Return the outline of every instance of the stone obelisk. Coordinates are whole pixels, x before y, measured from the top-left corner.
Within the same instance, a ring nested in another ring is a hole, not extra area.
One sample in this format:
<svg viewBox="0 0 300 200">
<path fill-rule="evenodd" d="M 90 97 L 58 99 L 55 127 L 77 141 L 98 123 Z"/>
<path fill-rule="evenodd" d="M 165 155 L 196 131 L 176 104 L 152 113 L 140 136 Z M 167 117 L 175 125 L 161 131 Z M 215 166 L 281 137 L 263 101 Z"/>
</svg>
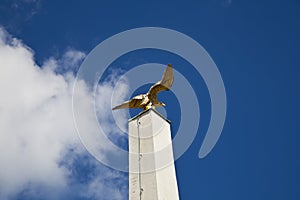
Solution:
<svg viewBox="0 0 300 200">
<path fill-rule="evenodd" d="M 129 200 L 178 200 L 179 198 L 174 161 L 172 144 L 170 126 L 170 122 L 154 109 L 148 109 L 129 120 Z"/>
<path fill-rule="evenodd" d="M 132 98 L 132 99 L 114 107 L 112 110 L 128 108 L 141 108 L 145 110 L 133 118 L 129 120 L 129 200 L 179 200 L 174 161 L 170 127 L 170 122 L 155 110 L 155 107 L 164 106 L 166 105 L 162 102 L 158 102 L 157 95 L 160 91 L 170 90 L 174 80 L 174 72 L 171 64 L 168 64 L 160 81 L 151 86 L 149 90 L 146 94 L 141 94 Z"/>
</svg>

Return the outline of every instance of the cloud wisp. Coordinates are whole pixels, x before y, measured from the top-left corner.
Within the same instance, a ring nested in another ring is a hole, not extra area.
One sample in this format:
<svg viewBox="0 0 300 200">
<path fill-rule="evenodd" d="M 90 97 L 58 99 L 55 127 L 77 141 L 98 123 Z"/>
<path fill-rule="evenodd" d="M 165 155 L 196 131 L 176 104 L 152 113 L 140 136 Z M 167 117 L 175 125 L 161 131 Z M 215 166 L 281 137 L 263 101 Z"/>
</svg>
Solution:
<svg viewBox="0 0 300 200">
<path fill-rule="evenodd" d="M 41 67 L 36 64 L 33 57 L 33 51 L 19 40 L 11 37 L 0 27 L 0 90 L 1 94 L 0 103 L 0 200 L 14 199 L 21 195 L 23 199 L 43 199 L 72 198 L 79 197 L 83 199 L 123 199 L 127 191 L 127 175 L 117 172 L 105 167 L 94 160 L 81 145 L 75 129 L 72 114 L 72 90 L 75 79 L 73 71 L 84 57 L 85 53 L 70 48 L 58 61 L 50 57 Z M 90 101 L 94 95 L 82 85 L 82 94 L 83 101 Z M 99 86 L 99 91 L 109 92 L 111 82 Z M 99 107 L 97 112 L 106 112 Z M 86 127 L 89 127 L 89 121 L 86 119 Z M 94 113 L 86 113 L 88 117 Z M 124 81 L 123 89 L 127 87 Z"/>
<path fill-rule="evenodd" d="M 22 30 L 22 26 L 23 26 L 25 22 L 29 22 L 41 9 L 42 5 L 42 0 L 11 0 L 7 1 L 1 1 L 0 8 L 0 23 L 4 25 L 8 30 L 16 32 L 21 32 Z"/>
</svg>

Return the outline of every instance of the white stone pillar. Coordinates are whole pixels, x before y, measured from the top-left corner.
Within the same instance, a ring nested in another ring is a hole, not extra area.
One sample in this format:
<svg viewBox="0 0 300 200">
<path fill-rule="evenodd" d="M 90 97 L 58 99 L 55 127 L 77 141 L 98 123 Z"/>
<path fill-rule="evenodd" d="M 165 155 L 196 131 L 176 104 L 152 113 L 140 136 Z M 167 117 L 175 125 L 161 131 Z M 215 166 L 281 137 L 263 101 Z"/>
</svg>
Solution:
<svg viewBox="0 0 300 200">
<path fill-rule="evenodd" d="M 155 110 L 150 109 L 141 113 L 135 117 L 129 120 L 129 200 L 179 200 L 176 176 L 174 162 L 170 126 L 170 122 L 167 120 Z"/>
</svg>

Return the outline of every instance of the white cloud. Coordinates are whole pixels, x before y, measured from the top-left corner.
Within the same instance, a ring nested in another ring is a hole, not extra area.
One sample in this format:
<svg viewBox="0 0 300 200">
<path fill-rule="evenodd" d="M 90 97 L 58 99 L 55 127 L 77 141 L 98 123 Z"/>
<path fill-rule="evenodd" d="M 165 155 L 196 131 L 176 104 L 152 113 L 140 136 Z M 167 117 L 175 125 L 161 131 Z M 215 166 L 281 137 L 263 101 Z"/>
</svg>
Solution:
<svg viewBox="0 0 300 200">
<path fill-rule="evenodd" d="M 76 156 L 86 153 L 79 140 L 73 124 L 71 98 L 72 100 L 72 89 L 75 78 L 72 72 L 65 71 L 61 74 L 56 73 L 58 68 L 67 70 L 66 67 L 71 68 L 78 65 L 85 55 L 84 53 L 72 49 L 66 52 L 62 58 L 57 60 L 50 58 L 43 66 L 39 66 L 34 62 L 33 55 L 33 51 L 18 40 L 9 36 L 1 27 L 0 30 L 0 141 L 0 200 L 9 199 L 22 191 L 40 187 L 48 188 L 51 193 L 71 190 L 77 183 L 70 184 L 70 177 Z M 121 191 L 106 185 L 100 169 L 95 176 L 83 185 L 79 184 L 81 189 L 89 192 L 77 192 L 87 197 L 98 197 L 102 195 L 98 191 L 108 191 L 117 199 L 122 199 Z M 92 96 L 83 84 L 81 88 L 84 100 L 89 101 Z M 65 164 L 61 164 L 70 148 L 75 150 Z M 99 90 L 112 90 L 110 83 L 99 87 Z M 119 173 L 110 171 L 106 178 L 118 176 L 123 177 Z M 86 120 L 86 127 L 89 127 L 89 120 Z M 27 195 L 36 194 L 31 190 Z M 87 116 L 93 116 L 93 113 L 87 113 Z M 125 82 L 122 87 L 126 89 Z"/>
<path fill-rule="evenodd" d="M 65 52 L 61 58 L 56 59 L 52 57 L 45 61 L 44 65 L 42 67 L 47 69 L 48 70 L 60 73 L 75 71 L 77 70 L 81 62 L 86 55 L 82 52 L 71 48 Z"/>
<path fill-rule="evenodd" d="M 128 80 L 124 77 L 119 76 L 124 72 L 120 71 L 114 71 L 109 78 L 102 83 L 97 87 L 95 101 L 97 115 L 98 119 L 101 123 L 101 127 L 105 133 L 120 133 L 127 130 L 127 120 L 129 116 L 127 116 L 125 110 L 117 110 L 117 114 L 113 115 L 107 115 L 111 112 L 111 105 L 115 106 L 121 103 L 123 103 L 128 96 L 129 85 Z M 116 122 L 118 125 L 111 126 L 112 122 Z M 117 97 L 117 99 L 112 99 L 106 97 L 111 97 L 113 96 Z M 105 96 L 106 98 L 101 98 Z M 119 80 L 119 84 L 117 84 L 118 82 Z"/>
</svg>

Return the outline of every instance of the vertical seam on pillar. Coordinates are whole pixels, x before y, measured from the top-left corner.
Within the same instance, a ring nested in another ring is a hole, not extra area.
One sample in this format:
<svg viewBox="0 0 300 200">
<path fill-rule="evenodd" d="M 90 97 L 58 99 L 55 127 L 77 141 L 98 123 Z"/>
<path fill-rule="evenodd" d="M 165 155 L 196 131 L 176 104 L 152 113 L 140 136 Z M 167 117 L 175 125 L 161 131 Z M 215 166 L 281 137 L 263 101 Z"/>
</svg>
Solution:
<svg viewBox="0 0 300 200">
<path fill-rule="evenodd" d="M 139 131 L 140 125 L 140 118 L 139 116 L 137 120 L 137 124 L 138 140 L 138 157 L 139 155 L 138 159 L 139 175 L 139 191 L 140 189 L 139 194 L 140 200 L 142 199 L 142 194 L 143 190 L 141 184 L 141 162 L 140 164 L 141 159 L 140 144 L 140 129 Z"/>
</svg>

